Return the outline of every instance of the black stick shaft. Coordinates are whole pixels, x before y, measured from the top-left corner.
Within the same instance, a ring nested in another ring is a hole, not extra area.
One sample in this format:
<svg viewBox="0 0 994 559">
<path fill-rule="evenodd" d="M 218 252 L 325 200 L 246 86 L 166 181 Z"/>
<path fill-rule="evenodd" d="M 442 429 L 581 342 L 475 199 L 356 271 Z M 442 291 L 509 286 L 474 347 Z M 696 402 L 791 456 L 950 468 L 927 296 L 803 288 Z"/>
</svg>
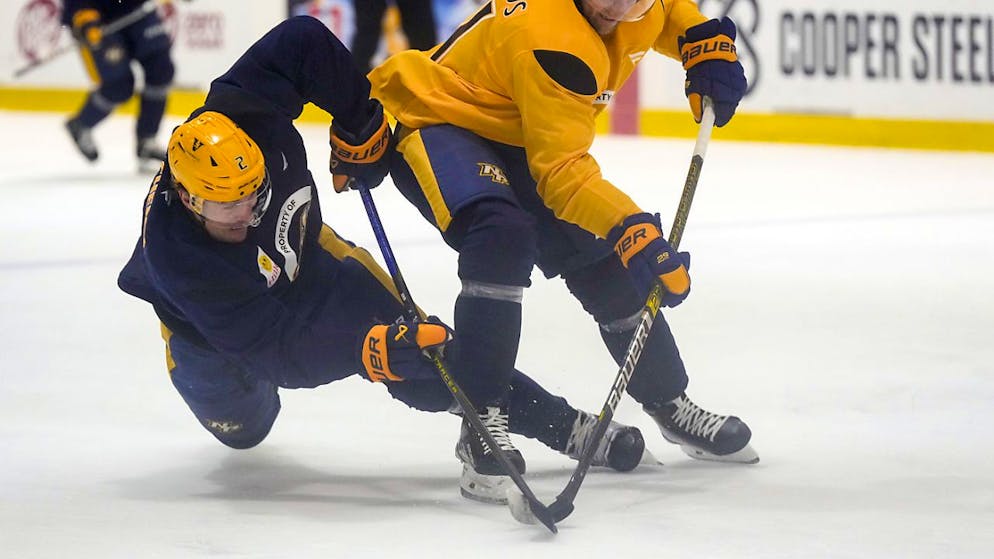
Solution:
<svg viewBox="0 0 994 559">
<path fill-rule="evenodd" d="M 604 435 L 637 365 L 659 309 L 663 293 L 661 282 L 655 281 L 640 315 L 640 320 L 626 351 L 626 355 L 599 416 L 597 425 L 590 440 L 599 441 Z M 686 180 L 670 233 L 669 241 L 674 250 L 678 249 L 700 175 L 714 120 L 714 113 L 709 99 L 705 99 L 702 120 Z M 549 507 L 557 523 L 574 511 L 573 502 L 589 470 L 597 444 L 592 444 L 586 449 L 564 489 Z"/>
</svg>

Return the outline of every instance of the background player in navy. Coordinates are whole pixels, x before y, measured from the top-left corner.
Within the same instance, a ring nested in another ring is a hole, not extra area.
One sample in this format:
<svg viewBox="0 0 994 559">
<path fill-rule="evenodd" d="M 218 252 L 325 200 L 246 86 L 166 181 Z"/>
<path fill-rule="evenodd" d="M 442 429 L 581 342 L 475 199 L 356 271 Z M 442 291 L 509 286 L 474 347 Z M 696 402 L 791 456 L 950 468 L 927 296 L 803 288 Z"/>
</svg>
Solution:
<svg viewBox="0 0 994 559">
<path fill-rule="evenodd" d="M 341 238 L 322 221 L 316 182 L 308 170 L 304 142 L 292 123 L 309 101 L 331 114 L 332 169 L 342 184 L 351 176 L 375 187 L 387 174 L 390 133 L 379 102 L 369 98 L 369 83 L 355 66 L 347 49 L 316 19 L 297 16 L 278 25 L 257 42 L 223 75 L 213 81 L 205 103 L 170 136 L 167 163 L 155 178 L 145 201 L 141 238 L 118 280 L 121 289 L 152 304 L 161 322 L 171 380 L 199 421 L 222 443 L 235 448 L 250 448 L 265 439 L 280 410 L 280 388 L 313 388 L 360 372 L 373 381 L 384 381 L 392 396 L 421 411 L 447 411 L 454 405 L 451 395 L 421 349 L 446 345 L 452 331 L 434 319 L 412 323 L 394 322 L 404 312 L 391 282 L 366 251 Z M 511 421 L 496 427 L 503 442 L 510 431 L 535 438 L 575 459 L 589 443 L 595 419 L 542 389 L 520 372 L 512 379 Z M 615 424 L 598 444 L 597 464 L 625 471 L 636 466 L 645 447 L 638 429 Z M 464 495 L 482 500 L 504 501 L 504 487 L 482 485 L 463 479 Z"/>
<path fill-rule="evenodd" d="M 691 0 L 512 0 L 484 3 L 450 38 L 428 52 L 406 51 L 395 54 L 368 74 L 375 95 L 398 120 L 398 157 L 393 158 L 393 182 L 459 254 L 458 273 L 463 285 L 454 305 L 454 323 L 460 335 L 449 348 L 453 375 L 484 415 L 507 413 L 508 379 L 513 374 L 521 328 L 521 300 L 536 264 L 548 278 L 559 276 L 599 326 L 605 345 L 620 365 L 638 323 L 639 314 L 654 281 L 663 284 L 663 306 L 676 306 L 690 293 L 689 256 L 669 247 L 657 217 L 641 209 L 629 196 L 604 178 L 589 150 L 595 135 L 595 119 L 650 49 L 682 61 L 686 72 L 685 87 L 694 117 L 700 122 L 703 96 L 713 99 L 717 126 L 727 124 L 747 86 L 734 46 L 736 30 L 731 19 L 707 20 Z M 759 459 L 749 445 L 751 432 L 740 418 L 712 413 L 696 405 L 685 393 L 689 378 L 668 325 L 658 316 L 627 390 L 659 426 L 663 435 L 695 458 L 752 463 Z M 481 451 L 481 441 L 462 430 L 462 459 L 482 474 L 500 475 L 501 469 Z M 524 458 L 514 450 L 511 454 L 524 469 Z"/>
<path fill-rule="evenodd" d="M 371 69 L 371 62 L 379 46 L 384 26 L 383 21 L 387 8 L 387 0 L 362 0 L 354 3 L 356 29 L 350 49 L 360 70 L 367 72 Z M 434 16 L 432 0 L 393 0 L 400 17 L 402 30 L 407 39 L 409 49 L 427 50 L 436 44 L 436 21 Z"/>
<path fill-rule="evenodd" d="M 142 67 L 144 85 L 140 93 L 139 110 L 136 125 L 136 153 L 140 165 L 164 160 L 165 153 L 155 140 L 165 110 L 167 95 L 174 76 L 174 65 L 170 55 L 171 40 L 151 0 L 63 0 L 62 23 L 69 26 L 79 44 L 85 67 L 95 86 L 78 112 L 67 121 L 66 126 L 78 150 L 90 161 L 95 161 L 100 154 L 92 136 L 92 129 L 109 115 L 116 107 L 131 98 L 135 89 L 135 76 L 130 65 L 135 61 Z M 114 33 L 104 35 L 102 27 L 117 20 L 140 13 L 144 16 Z"/>
</svg>

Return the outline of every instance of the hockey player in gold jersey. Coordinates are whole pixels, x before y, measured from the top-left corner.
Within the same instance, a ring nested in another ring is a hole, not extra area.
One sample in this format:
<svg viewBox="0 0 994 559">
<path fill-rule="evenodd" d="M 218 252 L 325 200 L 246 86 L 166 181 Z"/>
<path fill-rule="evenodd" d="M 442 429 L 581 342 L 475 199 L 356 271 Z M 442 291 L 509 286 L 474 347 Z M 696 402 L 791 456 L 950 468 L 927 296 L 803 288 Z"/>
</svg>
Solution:
<svg viewBox="0 0 994 559">
<path fill-rule="evenodd" d="M 746 81 L 735 51 L 735 25 L 730 19 L 708 20 L 691 0 L 490 0 L 460 26 L 449 39 L 428 52 L 406 51 L 394 55 L 369 74 L 373 94 L 398 119 L 398 152 L 391 169 L 395 184 L 459 254 L 458 273 L 463 285 L 455 303 L 454 320 L 459 335 L 448 352 L 452 370 L 483 418 L 506 417 L 509 385 L 519 343 L 522 293 L 536 264 L 548 278 L 559 275 L 599 325 L 603 340 L 616 361 L 622 359 L 646 295 L 655 280 L 663 283 L 665 307 L 677 306 L 690 293 L 689 254 L 674 252 L 665 239 L 658 216 L 645 212 L 625 193 L 602 176 L 598 164 L 588 152 L 595 134 L 595 119 L 650 49 L 680 61 L 688 73 L 685 88 L 695 120 L 700 121 L 702 98 L 712 98 L 718 127 L 728 123 L 745 91 Z M 684 394 L 689 380 L 669 327 L 661 319 L 651 332 L 628 391 L 656 421 L 665 437 L 696 458 L 742 462 L 757 462 L 748 427 L 738 417 L 715 414 L 698 407 Z M 465 427 L 457 449 L 467 474 L 484 480 L 502 473 L 487 449 Z M 507 449 L 522 472 L 526 468 L 520 453 L 509 444 Z"/>
</svg>

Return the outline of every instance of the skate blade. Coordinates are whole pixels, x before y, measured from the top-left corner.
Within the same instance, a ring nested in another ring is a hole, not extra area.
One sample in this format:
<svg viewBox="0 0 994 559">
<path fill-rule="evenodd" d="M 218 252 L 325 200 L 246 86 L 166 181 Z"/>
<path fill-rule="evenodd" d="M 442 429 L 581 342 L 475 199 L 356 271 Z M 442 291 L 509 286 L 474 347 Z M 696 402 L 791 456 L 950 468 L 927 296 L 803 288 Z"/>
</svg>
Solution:
<svg viewBox="0 0 994 559">
<path fill-rule="evenodd" d="M 513 482 L 509 476 L 479 474 L 467 465 L 464 465 L 462 476 L 460 480 L 460 491 L 463 497 L 487 504 L 508 505 L 508 490 L 513 486 Z"/>
<path fill-rule="evenodd" d="M 656 457 L 646 448 L 643 452 L 642 456 L 639 462 L 637 467 L 654 467 L 664 466 L 664 463 Z"/>
<path fill-rule="evenodd" d="M 732 463 L 755 464 L 759 462 L 758 454 L 748 445 L 733 453 L 722 455 L 716 455 L 690 445 L 683 444 L 679 446 L 683 452 L 689 456 L 696 459 L 703 460 Z"/>
</svg>

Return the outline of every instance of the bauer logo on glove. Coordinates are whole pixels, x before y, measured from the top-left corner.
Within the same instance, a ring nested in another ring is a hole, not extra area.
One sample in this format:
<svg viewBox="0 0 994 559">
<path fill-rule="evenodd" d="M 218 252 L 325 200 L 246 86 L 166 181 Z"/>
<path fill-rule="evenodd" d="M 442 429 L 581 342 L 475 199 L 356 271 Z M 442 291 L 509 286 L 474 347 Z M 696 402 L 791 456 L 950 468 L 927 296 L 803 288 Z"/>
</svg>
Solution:
<svg viewBox="0 0 994 559">
<path fill-rule="evenodd" d="M 369 118 L 358 133 L 345 129 L 337 120 L 333 121 L 330 131 L 329 145 L 331 149 L 329 167 L 333 177 L 333 182 L 336 192 L 348 191 L 357 180 L 370 189 L 381 183 L 389 170 L 389 156 L 392 134 L 387 121 L 384 117 L 382 105 L 376 99 L 370 99 L 368 108 Z"/>
<path fill-rule="evenodd" d="M 724 35 L 720 35 L 716 37 L 707 38 L 700 41 L 688 44 L 684 44 L 681 53 L 684 70 L 688 69 L 705 60 L 723 60 L 734 63 L 737 59 L 736 48 L 732 39 Z"/>
<path fill-rule="evenodd" d="M 725 16 L 722 20 L 714 19 L 689 28 L 683 36 L 678 37 L 677 45 L 686 73 L 685 90 L 695 122 L 701 122 L 703 113 L 703 100 L 706 96 L 712 100 L 715 114 L 715 126 L 724 126 L 732 117 L 747 88 L 747 81 L 734 44 L 737 32 L 733 21 Z"/>
<path fill-rule="evenodd" d="M 631 258 L 637 253 L 641 251 L 654 240 L 661 236 L 657 227 L 650 223 L 637 223 L 626 229 L 621 237 L 615 244 L 615 251 L 621 259 L 623 264 L 627 267 Z"/>
<path fill-rule="evenodd" d="M 331 167 L 334 171 L 342 162 L 369 163 L 379 160 L 383 155 L 389 143 L 390 135 L 385 119 L 381 125 L 366 142 L 360 145 L 352 145 L 337 135 L 331 134 L 330 143 L 332 152 Z"/>
<path fill-rule="evenodd" d="M 430 350 L 442 351 L 444 347 L 452 338 L 452 330 L 436 317 L 432 316 L 423 321 L 417 320 L 409 323 L 402 318 L 390 325 L 379 324 L 372 327 L 363 339 L 360 356 L 367 377 L 374 382 L 399 382 L 409 379 L 436 377 L 438 373 L 433 364 L 426 358 Z"/>
<path fill-rule="evenodd" d="M 608 240 L 614 244 L 614 248 L 622 263 L 628 270 L 635 284 L 643 294 L 647 294 L 655 281 L 660 282 L 664 289 L 662 304 L 668 307 L 676 306 L 686 298 L 690 291 L 689 260 L 689 253 L 676 253 L 662 234 L 658 215 L 639 213 L 628 217 L 609 233 Z"/>
</svg>

